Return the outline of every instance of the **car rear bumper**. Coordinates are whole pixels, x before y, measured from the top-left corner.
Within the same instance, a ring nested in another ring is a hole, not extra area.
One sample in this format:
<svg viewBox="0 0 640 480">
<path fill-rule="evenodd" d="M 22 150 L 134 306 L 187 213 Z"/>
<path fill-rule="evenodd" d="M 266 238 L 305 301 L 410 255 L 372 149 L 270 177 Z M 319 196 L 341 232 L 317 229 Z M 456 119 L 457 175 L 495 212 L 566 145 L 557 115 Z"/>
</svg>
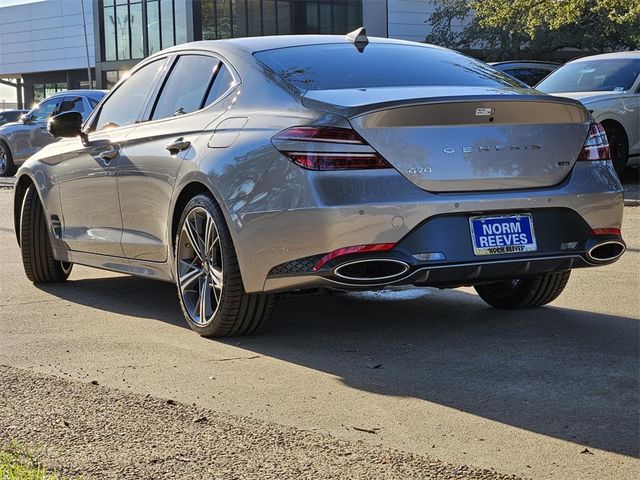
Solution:
<svg viewBox="0 0 640 480">
<path fill-rule="evenodd" d="M 344 172 L 326 173 L 302 172 L 288 182 L 289 199 L 295 198 L 293 208 L 280 204 L 278 199 L 266 196 L 271 210 L 251 211 L 241 207 L 235 217 L 236 226 L 242 226 L 233 233 L 246 291 L 281 291 L 321 287 L 358 289 L 397 284 L 448 286 L 480 283 L 491 280 L 606 264 L 589 260 L 587 253 L 597 241 L 622 240 L 617 236 L 599 236 L 591 234 L 593 229 L 622 227 L 623 190 L 610 162 L 578 162 L 568 177 L 558 186 L 538 189 L 491 192 L 435 194 L 420 190 L 394 171 Z M 538 246 L 536 252 L 477 257 L 473 255 L 468 219 L 472 216 L 527 212 L 533 216 Z M 336 259 L 316 270 L 312 269 L 321 257 L 330 252 L 347 246 L 391 243 L 398 244 L 390 251 L 340 257 L 339 262 L 378 258 L 387 258 L 407 264 L 407 269 L 399 276 L 376 282 L 346 280 L 335 273 Z M 444 258 L 436 261 L 417 260 L 415 254 L 441 252 Z M 253 202 L 252 209 L 260 208 L 260 202 Z"/>
</svg>

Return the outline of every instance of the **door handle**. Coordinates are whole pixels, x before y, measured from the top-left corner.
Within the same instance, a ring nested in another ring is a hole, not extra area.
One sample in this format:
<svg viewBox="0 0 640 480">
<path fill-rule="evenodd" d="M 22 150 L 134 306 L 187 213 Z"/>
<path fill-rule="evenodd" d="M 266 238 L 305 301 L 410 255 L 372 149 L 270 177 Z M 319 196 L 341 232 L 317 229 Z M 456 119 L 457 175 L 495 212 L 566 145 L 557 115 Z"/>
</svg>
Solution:
<svg viewBox="0 0 640 480">
<path fill-rule="evenodd" d="M 114 147 L 112 147 L 99 153 L 99 157 L 104 161 L 105 165 L 109 165 L 114 158 L 118 156 L 120 152 L 118 148 Z"/>
<path fill-rule="evenodd" d="M 181 151 L 183 151 L 190 147 L 191 143 L 187 141 L 182 137 L 180 137 L 172 143 L 164 147 L 169 151 L 171 155 L 174 155 Z"/>
</svg>

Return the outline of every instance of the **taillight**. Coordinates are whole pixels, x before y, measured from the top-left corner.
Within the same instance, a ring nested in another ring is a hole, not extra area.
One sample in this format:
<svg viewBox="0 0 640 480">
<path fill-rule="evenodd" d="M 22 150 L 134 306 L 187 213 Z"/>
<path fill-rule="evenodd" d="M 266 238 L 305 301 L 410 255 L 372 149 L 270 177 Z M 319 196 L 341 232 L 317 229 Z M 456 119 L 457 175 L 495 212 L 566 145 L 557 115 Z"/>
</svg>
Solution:
<svg viewBox="0 0 640 480">
<path fill-rule="evenodd" d="M 305 127 L 290 128 L 281 132 L 273 138 L 275 146 L 294 163 L 303 168 L 310 170 L 334 170 L 391 168 L 387 161 L 369 146 L 365 140 L 352 129 L 335 127 Z M 332 145 L 331 151 L 325 151 L 313 147 L 312 143 L 323 143 L 327 145 Z M 371 152 L 351 151 L 349 147 L 358 145 L 371 148 Z M 312 142 L 302 150 L 299 145 L 295 147 L 288 143 L 283 144 L 282 142 Z"/>
<path fill-rule="evenodd" d="M 608 140 L 604 129 L 600 123 L 595 122 L 591 124 L 588 136 L 577 160 L 583 161 L 606 160 L 610 160 L 610 153 Z"/>
</svg>

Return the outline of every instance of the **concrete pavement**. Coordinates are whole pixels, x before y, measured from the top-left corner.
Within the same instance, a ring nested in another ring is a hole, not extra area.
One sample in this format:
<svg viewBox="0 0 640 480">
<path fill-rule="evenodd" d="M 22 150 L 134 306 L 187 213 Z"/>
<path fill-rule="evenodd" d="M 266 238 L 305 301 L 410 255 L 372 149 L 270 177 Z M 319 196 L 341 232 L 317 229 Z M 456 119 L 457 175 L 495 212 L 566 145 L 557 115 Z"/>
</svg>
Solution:
<svg viewBox="0 0 640 480">
<path fill-rule="evenodd" d="M 303 429 L 328 433 L 340 439 L 361 440 L 449 461 L 534 478 L 584 479 L 591 478 L 632 479 L 640 474 L 639 448 L 640 334 L 640 208 L 626 208 L 623 233 L 630 247 L 622 260 L 609 267 L 574 271 L 566 291 L 551 307 L 529 311 L 507 312 L 490 309 L 469 289 L 446 291 L 413 289 L 283 299 L 278 303 L 272 320 L 259 336 L 221 341 L 200 339 L 184 325 L 172 285 L 78 267 L 65 285 L 35 287 L 24 276 L 11 222 L 11 190 L 0 190 L 0 363 L 86 382 L 96 380 L 104 385 Z"/>
</svg>

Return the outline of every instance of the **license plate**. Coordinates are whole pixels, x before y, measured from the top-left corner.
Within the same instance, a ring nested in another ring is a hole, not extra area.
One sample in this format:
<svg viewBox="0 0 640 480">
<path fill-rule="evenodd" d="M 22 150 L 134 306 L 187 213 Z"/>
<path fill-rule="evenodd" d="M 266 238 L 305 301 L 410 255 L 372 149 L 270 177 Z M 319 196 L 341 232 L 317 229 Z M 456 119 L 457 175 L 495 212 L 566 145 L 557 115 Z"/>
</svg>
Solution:
<svg viewBox="0 0 640 480">
<path fill-rule="evenodd" d="M 532 217 L 528 213 L 502 216 L 486 217 L 471 217 L 469 220 L 474 253 L 476 256 L 502 254 L 518 253 L 536 251 L 537 249 Z"/>
</svg>

